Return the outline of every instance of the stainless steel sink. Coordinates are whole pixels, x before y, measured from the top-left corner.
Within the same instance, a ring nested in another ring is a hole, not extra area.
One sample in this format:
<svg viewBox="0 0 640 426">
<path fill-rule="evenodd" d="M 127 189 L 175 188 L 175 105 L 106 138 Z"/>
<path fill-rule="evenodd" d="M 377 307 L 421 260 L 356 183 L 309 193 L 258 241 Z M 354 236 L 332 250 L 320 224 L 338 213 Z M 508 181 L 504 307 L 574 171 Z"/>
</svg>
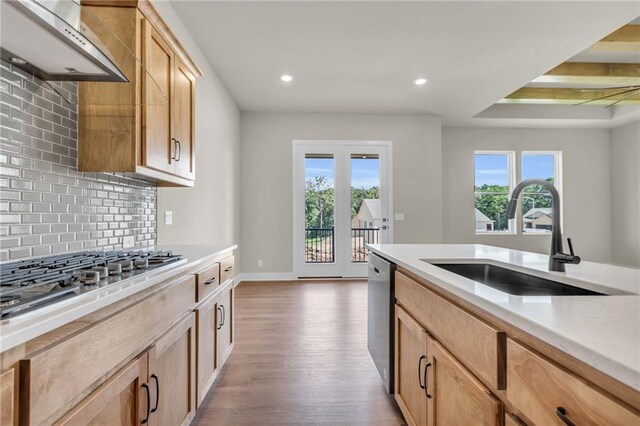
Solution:
<svg viewBox="0 0 640 426">
<path fill-rule="evenodd" d="M 523 296 L 536 296 L 540 295 L 557 296 L 605 295 L 605 294 L 577 287 L 505 268 L 485 263 L 438 263 L 428 262 L 433 265 L 472 280 L 486 285 L 509 294 Z"/>
</svg>

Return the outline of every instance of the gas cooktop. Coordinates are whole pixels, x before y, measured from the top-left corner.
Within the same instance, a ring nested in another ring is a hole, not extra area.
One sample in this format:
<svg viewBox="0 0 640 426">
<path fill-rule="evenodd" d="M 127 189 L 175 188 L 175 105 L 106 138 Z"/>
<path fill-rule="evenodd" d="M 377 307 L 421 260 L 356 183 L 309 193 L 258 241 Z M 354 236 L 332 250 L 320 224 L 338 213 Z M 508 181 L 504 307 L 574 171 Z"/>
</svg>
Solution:
<svg viewBox="0 0 640 426">
<path fill-rule="evenodd" d="M 122 251 L 118 252 L 82 252 L 0 264 L 0 316 L 3 320 L 62 300 L 98 289 L 132 277 L 141 275 L 167 266 L 182 259 L 182 255 L 174 255 L 172 251 L 137 251 L 129 252 Z"/>
</svg>

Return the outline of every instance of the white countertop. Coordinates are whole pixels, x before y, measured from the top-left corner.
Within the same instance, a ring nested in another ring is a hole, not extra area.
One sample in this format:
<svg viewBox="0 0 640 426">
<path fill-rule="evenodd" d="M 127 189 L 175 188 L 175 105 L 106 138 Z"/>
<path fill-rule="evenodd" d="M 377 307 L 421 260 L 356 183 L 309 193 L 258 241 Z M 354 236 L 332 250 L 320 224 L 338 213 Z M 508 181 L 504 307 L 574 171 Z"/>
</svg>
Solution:
<svg viewBox="0 0 640 426">
<path fill-rule="evenodd" d="M 185 245 L 155 246 L 155 250 L 173 250 L 175 254 L 184 255 L 183 259 L 166 267 L 103 287 L 91 292 L 81 294 L 38 309 L 33 311 L 0 321 L 0 352 L 5 351 L 116 302 L 122 300 L 154 285 L 177 276 L 192 268 L 236 249 L 238 245 L 230 245 Z"/>
<path fill-rule="evenodd" d="M 569 354 L 602 372 L 639 391 L 640 385 L 640 270 L 590 262 L 583 262 L 578 265 L 566 265 L 566 273 L 547 271 L 548 256 L 544 255 L 483 245 L 465 244 L 384 244 L 369 246 L 374 252 L 470 303 Z M 607 296 L 517 296 L 508 294 L 432 265 L 421 259 L 436 260 L 441 262 L 452 261 L 487 262 L 607 294 Z"/>
</svg>

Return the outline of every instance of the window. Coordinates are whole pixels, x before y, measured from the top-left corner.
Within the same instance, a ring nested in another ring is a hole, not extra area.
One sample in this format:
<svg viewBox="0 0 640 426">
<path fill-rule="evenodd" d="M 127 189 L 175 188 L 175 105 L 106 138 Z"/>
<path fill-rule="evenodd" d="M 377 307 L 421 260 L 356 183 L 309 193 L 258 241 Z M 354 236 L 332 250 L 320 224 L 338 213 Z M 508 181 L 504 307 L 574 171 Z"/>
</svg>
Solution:
<svg viewBox="0 0 640 426">
<path fill-rule="evenodd" d="M 522 232 L 527 235 L 544 234 L 550 233 L 552 228 L 552 201 L 550 193 L 542 187 L 537 185 L 533 185 L 524 189 L 521 195 L 522 209 Z M 560 180 L 561 158 L 561 152 L 542 152 L 526 151 L 521 153 L 521 180 L 530 179 L 535 178 L 545 180 L 551 183 L 561 192 Z"/>
<path fill-rule="evenodd" d="M 506 215 L 508 197 L 514 187 L 514 152 L 484 151 L 477 151 L 474 159 L 475 167 L 475 224 L 476 234 L 501 233 L 513 233 L 513 229 Z"/>
<path fill-rule="evenodd" d="M 505 216 L 509 197 L 515 185 L 515 151 L 477 151 L 474 156 L 475 178 L 475 226 L 476 234 L 513 234 L 517 233 L 515 224 Z M 521 214 L 521 222 L 518 226 L 524 235 L 544 235 L 550 233 L 552 228 L 552 199 L 550 193 L 542 187 L 537 185 L 533 185 L 524 189 L 520 196 Z M 561 176 L 561 152 L 551 151 L 523 151 L 519 159 L 520 181 L 527 179 L 543 179 L 553 184 L 562 195 Z"/>
</svg>

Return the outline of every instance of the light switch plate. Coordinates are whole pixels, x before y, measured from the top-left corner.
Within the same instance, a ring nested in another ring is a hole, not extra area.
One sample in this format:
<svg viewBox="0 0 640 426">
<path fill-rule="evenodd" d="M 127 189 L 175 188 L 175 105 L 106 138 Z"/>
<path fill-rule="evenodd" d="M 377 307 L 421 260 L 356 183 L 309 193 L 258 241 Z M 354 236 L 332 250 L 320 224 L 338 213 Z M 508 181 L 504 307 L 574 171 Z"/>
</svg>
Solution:
<svg viewBox="0 0 640 426">
<path fill-rule="evenodd" d="M 130 248 L 134 246 L 134 236 L 124 236 L 123 239 L 123 248 L 125 249 Z"/>
<path fill-rule="evenodd" d="M 404 221 L 405 217 L 404 213 L 396 213 L 394 216 L 395 220 L 398 221 Z"/>
<path fill-rule="evenodd" d="M 172 225 L 173 219 L 173 215 L 172 211 L 165 211 L 165 217 L 164 221 L 165 225 Z"/>
</svg>

